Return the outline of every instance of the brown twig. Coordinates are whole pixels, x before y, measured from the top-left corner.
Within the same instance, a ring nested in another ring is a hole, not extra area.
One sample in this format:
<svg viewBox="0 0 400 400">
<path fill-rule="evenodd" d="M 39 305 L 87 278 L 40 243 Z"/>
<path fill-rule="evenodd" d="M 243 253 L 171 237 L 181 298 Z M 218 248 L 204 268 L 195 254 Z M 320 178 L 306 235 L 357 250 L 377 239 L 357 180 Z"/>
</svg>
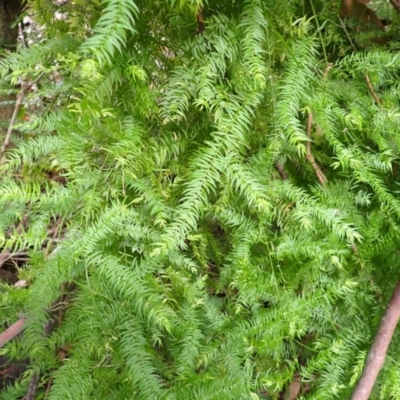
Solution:
<svg viewBox="0 0 400 400">
<path fill-rule="evenodd" d="M 0 348 L 2 347 L 17 336 L 20 333 L 25 329 L 25 324 L 26 318 L 21 318 L 18 320 L 4 331 L 0 334 Z M 48 335 L 53 329 L 55 325 L 55 321 L 51 319 L 47 324 L 45 328 L 45 335 Z M 68 304 L 66 301 L 65 303 L 66 307 Z"/>
<path fill-rule="evenodd" d="M 13 339 L 20 333 L 24 330 L 26 318 L 21 318 L 2 333 L 0 335 L 0 348 Z M 27 396 L 26 394 L 25 400 L 34 400 L 39 383 L 40 379 L 40 372 L 35 372 L 32 377 L 28 387 Z M 55 328 L 56 324 L 54 319 L 50 319 L 46 325 L 44 329 L 44 335 L 46 336 L 50 334 L 54 328 Z M 74 289 L 74 284 L 70 284 L 65 287 L 69 291 Z M 61 301 L 65 299 L 68 294 L 64 294 L 61 298 Z M 59 314 L 59 319 L 63 316 Z M 58 321 L 58 325 L 60 325 L 60 321 Z M 65 303 L 66 305 L 69 303 Z"/>
<path fill-rule="evenodd" d="M 17 96 L 16 102 L 12 116 L 9 124 L 4 142 L 0 149 L 0 165 L 4 163 L 3 157 L 6 150 L 10 143 L 12 133 L 15 122 L 20 108 L 22 104 L 24 98 L 29 89 L 39 81 L 43 77 L 44 73 L 43 71 L 34 81 L 26 85 L 22 86 L 21 90 Z"/>
<path fill-rule="evenodd" d="M 379 103 L 380 105 L 381 101 L 378 97 L 373 89 L 370 79 L 368 75 L 369 74 L 365 74 L 366 81 L 370 92 L 374 98 L 374 99 L 378 105 Z"/>
<path fill-rule="evenodd" d="M 351 400 L 367 400 L 369 397 L 375 383 L 378 375 L 384 363 L 386 354 L 400 316 L 400 279 L 394 290 L 381 321 L 373 343 L 368 355 L 362 375 L 352 395 Z"/>
<path fill-rule="evenodd" d="M 9 259 L 12 258 L 12 254 L 10 250 L 11 249 L 5 249 L 3 253 L 0 254 L 0 269 L 4 263 Z"/>
<path fill-rule="evenodd" d="M 275 166 L 275 168 L 278 172 L 282 180 L 286 180 L 289 178 L 284 170 L 283 165 L 278 162 L 276 162 L 274 166 Z"/>
<path fill-rule="evenodd" d="M 24 330 L 25 326 L 24 327 L 26 318 L 21 318 L 0 334 L 0 348 L 2 347 Z"/>
<path fill-rule="evenodd" d="M 297 399 L 301 391 L 301 388 L 302 384 L 300 374 L 296 372 L 293 377 L 292 381 L 286 384 L 285 386 L 284 399 L 287 400 L 293 400 Z"/>
<path fill-rule="evenodd" d="M 46 390 L 44 395 L 44 399 L 47 399 L 48 394 L 50 390 L 52 382 L 52 379 L 50 378 L 47 384 Z"/>
<path fill-rule="evenodd" d="M 203 15 L 203 10 L 201 9 L 199 9 L 197 14 L 197 18 L 198 28 L 195 34 L 202 35 L 205 29 L 205 27 Z"/>
<path fill-rule="evenodd" d="M 343 21 L 342 18 L 341 19 L 339 15 L 339 20 L 344 31 L 350 43 L 350 44 L 354 51 L 357 51 L 356 47 L 353 42 L 347 30 L 346 26 Z"/>
<path fill-rule="evenodd" d="M 308 113 L 307 126 L 307 136 L 309 140 L 306 143 L 306 157 L 312 166 L 314 170 L 321 185 L 323 186 L 328 182 L 325 176 L 317 164 L 313 155 L 311 151 L 311 131 L 313 119 L 312 113 Z"/>
<path fill-rule="evenodd" d="M 29 384 L 28 389 L 27 396 L 26 394 L 25 400 L 34 400 L 36 395 L 36 393 L 40 379 L 40 374 L 38 373 L 34 373 Z"/>
<path fill-rule="evenodd" d="M 7 249 L 2 253 L 0 255 L 0 269 L 6 261 L 15 259 L 16 257 L 21 256 L 26 256 L 27 254 L 27 252 L 23 250 L 12 253 L 11 252 L 9 249 Z"/>
<path fill-rule="evenodd" d="M 62 217 L 58 216 L 54 222 L 54 223 L 50 228 L 48 233 L 48 237 L 51 239 L 56 239 L 60 234 L 63 227 L 63 221 Z"/>
<path fill-rule="evenodd" d="M 395 9 L 400 12 L 400 1 L 396 0 L 390 0 L 390 2 Z"/>
</svg>

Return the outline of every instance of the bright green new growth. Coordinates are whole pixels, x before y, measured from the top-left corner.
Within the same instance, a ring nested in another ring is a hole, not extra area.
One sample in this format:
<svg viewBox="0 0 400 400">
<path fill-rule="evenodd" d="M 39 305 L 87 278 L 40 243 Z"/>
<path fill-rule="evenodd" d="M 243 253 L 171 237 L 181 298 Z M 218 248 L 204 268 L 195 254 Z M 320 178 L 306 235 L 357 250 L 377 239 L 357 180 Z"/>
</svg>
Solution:
<svg viewBox="0 0 400 400">
<path fill-rule="evenodd" d="M 51 23 L 55 6 L 49 1 L 30 1 L 46 28 L 45 41 L 0 59 L 3 81 L 15 82 L 21 76 L 33 79 L 44 71 L 33 100 L 42 104 L 30 121 L 17 124 L 22 135 L 12 137 L 17 146 L 8 151 L 0 185 L 0 218 L 2 249 L 30 249 L 30 261 L 22 275 L 33 282 L 26 291 L 3 285 L 1 318 L 12 323 L 22 311 L 30 317 L 21 343 L 8 345 L 4 353 L 31 359 L 32 367 L 53 383 L 46 399 L 202 399 L 257 399 L 268 393 L 275 399 L 298 371 L 311 388 L 303 399 L 347 399 L 363 367 L 364 358 L 386 299 L 400 272 L 398 252 L 400 205 L 395 167 L 400 148 L 399 75 L 400 55 L 383 47 L 353 53 L 329 6 L 313 2 L 318 12 L 318 25 L 308 2 L 233 1 L 74 1 L 62 6 L 67 19 Z M 395 337 L 374 398 L 397 399 L 400 392 L 398 357 L 399 337 Z M 48 308 L 64 292 L 66 282 L 75 282 L 71 303 L 58 327 L 46 338 L 43 333 Z M 30 375 L 1 395 L 6 400 L 25 394 Z M 313 158 L 328 182 L 322 186 L 308 157 L 307 143 L 310 139 Z M 64 227 L 56 240 L 48 241 L 48 228 L 57 218 Z M 66 175 L 67 185 L 49 181 L 46 172 L 56 170 Z M 19 233 L 7 231 L 28 214 L 28 229 Z M 56 351 L 66 343 L 72 345 L 67 359 L 59 362 Z M 205 31 L 197 34 L 196 14 L 202 9 Z M 56 71 L 63 77 L 60 83 L 52 80 Z M 312 117 L 311 131 L 306 129 L 309 113 Z M 281 166 L 287 176 L 278 174 Z"/>
</svg>

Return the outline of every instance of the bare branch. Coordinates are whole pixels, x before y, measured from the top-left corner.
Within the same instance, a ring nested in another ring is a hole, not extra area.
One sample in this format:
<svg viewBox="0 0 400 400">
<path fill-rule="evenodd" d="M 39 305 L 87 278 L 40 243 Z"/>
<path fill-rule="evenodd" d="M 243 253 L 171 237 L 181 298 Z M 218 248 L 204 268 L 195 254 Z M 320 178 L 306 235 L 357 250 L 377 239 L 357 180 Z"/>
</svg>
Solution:
<svg viewBox="0 0 400 400">
<path fill-rule="evenodd" d="M 27 396 L 26 394 L 25 400 L 34 400 L 36 395 L 36 393 L 40 379 L 40 374 L 36 373 L 34 373 L 29 384 L 28 389 Z"/>
<path fill-rule="evenodd" d="M 381 101 L 376 94 L 373 88 L 370 80 L 368 74 L 365 74 L 365 76 L 369 90 L 377 104 L 380 104 L 381 102 Z"/>
<path fill-rule="evenodd" d="M 351 400 L 368 400 L 379 373 L 384 363 L 386 354 L 400 316 L 400 279 L 394 290 L 383 317 L 382 317 L 379 328 L 367 358 L 363 373 L 352 395 Z"/>
<path fill-rule="evenodd" d="M 275 168 L 278 172 L 282 180 L 286 180 L 289 178 L 284 170 L 283 165 L 278 162 L 274 164 Z"/>
<path fill-rule="evenodd" d="M 10 143 L 12 133 L 15 122 L 20 108 L 22 104 L 24 98 L 29 89 L 34 85 L 41 79 L 45 72 L 42 72 L 35 80 L 27 85 L 23 85 L 23 86 L 20 92 L 17 96 L 15 107 L 9 124 L 4 142 L 0 149 L 0 165 L 4 163 L 3 157 L 6 150 Z"/>
<path fill-rule="evenodd" d="M 400 12 L 400 1 L 398 0 L 390 0 L 390 2 L 395 9 L 399 12 Z"/>
<path fill-rule="evenodd" d="M 14 259 L 18 257 L 19 256 L 26 256 L 27 254 L 27 252 L 22 250 L 17 252 L 13 253 L 8 249 L 7 249 L 2 253 L 0 255 L 0 269 L 6 261 Z"/>
<path fill-rule="evenodd" d="M 341 24 L 341 26 L 345 33 L 350 43 L 350 44 L 354 51 L 357 51 L 357 49 L 350 36 L 347 30 L 346 26 L 344 22 L 340 16 L 338 17 Z"/>
<path fill-rule="evenodd" d="M 307 126 L 307 135 L 309 139 L 306 144 L 306 157 L 312 166 L 316 174 L 321 185 L 323 186 L 328 182 L 325 176 L 317 164 L 311 151 L 311 130 L 313 118 L 312 113 L 308 113 Z"/>
<path fill-rule="evenodd" d="M 21 318 L 0 334 L 0 348 L 2 347 L 24 330 L 25 326 L 24 327 L 26 318 Z"/>
</svg>

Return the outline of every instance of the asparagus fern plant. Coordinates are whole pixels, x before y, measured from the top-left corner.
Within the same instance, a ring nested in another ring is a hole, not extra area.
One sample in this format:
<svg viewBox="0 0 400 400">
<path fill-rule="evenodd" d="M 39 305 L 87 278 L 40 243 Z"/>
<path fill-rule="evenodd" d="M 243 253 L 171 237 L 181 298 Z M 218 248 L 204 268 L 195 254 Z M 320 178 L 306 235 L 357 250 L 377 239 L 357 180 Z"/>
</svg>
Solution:
<svg viewBox="0 0 400 400">
<path fill-rule="evenodd" d="M 2 90 L 40 78 L 24 98 L 25 115 L 14 124 L 12 139 L 2 158 L 0 189 L 0 234 L 2 251 L 29 251 L 29 260 L 18 275 L 30 283 L 26 290 L 2 284 L 0 319 L 12 324 L 21 315 L 27 316 L 25 333 L 0 351 L 7 356 L 30 359 L 30 367 L 20 380 L 1 394 L 5 400 L 24 395 L 33 375 L 41 374 L 37 399 L 227 399 L 290 398 L 294 380 L 302 383 L 294 398 L 313 399 L 347 399 L 361 372 L 364 359 L 388 296 L 400 275 L 398 251 L 400 210 L 397 163 L 400 152 L 399 72 L 400 59 L 393 40 L 385 46 L 357 48 L 353 31 L 340 23 L 337 15 L 340 4 L 317 1 L 150 1 L 132 0 L 70 1 L 58 6 L 50 1 L 29 0 L 29 11 L 43 28 L 43 39 L 0 58 Z M 400 391 L 397 334 L 374 394 L 376 399 L 397 399 Z M 44 328 L 52 317 L 55 328 L 47 335 Z M 59 359 L 59 348 L 69 347 L 67 357 Z"/>
</svg>

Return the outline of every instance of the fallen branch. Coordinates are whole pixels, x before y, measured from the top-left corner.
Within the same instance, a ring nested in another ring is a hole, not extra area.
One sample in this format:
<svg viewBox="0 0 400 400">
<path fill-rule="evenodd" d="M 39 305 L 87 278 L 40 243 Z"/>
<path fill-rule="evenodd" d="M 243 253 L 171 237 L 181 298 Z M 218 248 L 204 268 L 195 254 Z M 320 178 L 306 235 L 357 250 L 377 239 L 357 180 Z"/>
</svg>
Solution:
<svg viewBox="0 0 400 400">
<path fill-rule="evenodd" d="M 23 250 L 13 253 L 8 249 L 7 249 L 2 253 L 0 255 L 0 269 L 4 264 L 5 262 L 10 260 L 14 259 L 19 256 L 27 256 L 27 252 Z"/>
<path fill-rule="evenodd" d="M 8 127 L 5 139 L 1 147 L 0 152 L 0 165 L 4 163 L 3 157 L 6 150 L 10 143 L 12 133 L 15 122 L 19 111 L 26 94 L 30 88 L 34 85 L 41 79 L 45 72 L 42 72 L 34 81 L 26 85 L 22 86 L 21 90 L 17 96 L 15 107 Z"/>
<path fill-rule="evenodd" d="M 317 164 L 311 151 L 311 131 L 313 118 L 312 113 L 308 113 L 307 126 L 307 136 L 309 139 L 306 143 L 306 157 L 312 166 L 314 170 L 321 185 L 323 186 L 328 182 L 325 176 Z"/>
<path fill-rule="evenodd" d="M 368 86 L 369 90 L 377 104 L 380 104 L 381 102 L 381 101 L 376 94 L 373 88 L 370 80 L 368 74 L 365 74 L 366 81 Z"/>
<path fill-rule="evenodd" d="M 379 373 L 384 363 L 386 354 L 400 316 L 400 279 L 394 290 L 391 298 L 388 304 L 383 317 L 382 317 L 379 328 L 367 358 L 365 366 L 361 377 L 353 393 L 351 400 L 368 400 Z"/>
<path fill-rule="evenodd" d="M 286 180 L 289 178 L 284 170 L 283 165 L 278 162 L 274 164 L 275 168 L 278 172 L 282 180 Z"/>
<path fill-rule="evenodd" d="M 38 373 L 34 373 L 29 384 L 28 389 L 27 396 L 26 394 L 25 400 L 34 400 L 36 396 L 36 393 L 40 379 L 40 374 Z"/>
<path fill-rule="evenodd" d="M 400 1 L 398 0 L 390 0 L 390 2 L 395 9 L 400 12 Z"/>
<path fill-rule="evenodd" d="M 284 397 L 281 397 L 285 400 L 294 400 L 298 398 L 301 391 L 302 384 L 300 374 L 296 372 L 293 377 L 292 381 L 291 382 L 286 384 L 285 387 Z"/>
<path fill-rule="evenodd" d="M 0 334 L 0 348 L 2 347 L 14 338 L 25 329 L 25 324 L 26 318 L 21 318 L 13 324 L 8 328 Z M 52 318 L 46 325 L 44 331 L 47 336 L 52 330 L 54 328 L 55 322 Z M 68 304 L 65 300 L 67 295 L 64 295 L 51 306 L 55 308 L 60 301 L 63 302 L 64 307 L 62 310 L 63 312 Z M 67 289 L 73 290 L 73 283 Z M 60 320 L 59 323 L 60 325 Z"/>
<path fill-rule="evenodd" d="M 52 332 L 55 327 L 61 325 L 61 320 L 65 311 L 65 309 L 68 305 L 67 299 L 76 286 L 72 283 L 67 283 L 64 287 L 67 291 L 67 293 L 63 294 L 51 307 L 48 311 L 49 313 L 53 313 L 58 310 L 57 324 L 54 318 L 50 319 L 44 328 L 44 335 L 47 336 Z M 13 339 L 25 329 L 25 324 L 26 318 L 20 318 L 20 319 L 3 332 L 0 335 L 0 348 Z M 33 400 L 35 399 L 41 376 L 40 372 L 34 372 L 28 386 L 27 395 L 25 396 L 25 400 Z M 61 305 L 61 307 L 57 306 Z"/>
<path fill-rule="evenodd" d="M 45 390 L 44 396 L 44 400 L 46 400 L 48 396 L 52 383 L 52 378 L 50 377 L 49 381 L 47 383 L 46 392 Z"/>
<path fill-rule="evenodd" d="M 24 327 L 26 318 L 21 318 L 0 334 L 0 348 L 2 347 L 17 336 L 20 333 L 24 330 L 25 326 Z"/>
<path fill-rule="evenodd" d="M 201 35 L 204 33 L 205 27 L 203 14 L 203 10 L 200 8 L 197 14 L 197 18 L 198 28 L 196 32 L 196 34 Z"/>
<path fill-rule="evenodd" d="M 357 49 L 352 40 L 348 32 L 345 24 L 340 16 L 339 15 L 339 20 L 341 24 L 341 26 L 345 33 L 349 41 L 351 46 L 353 49 L 353 51 L 357 51 Z"/>
</svg>

